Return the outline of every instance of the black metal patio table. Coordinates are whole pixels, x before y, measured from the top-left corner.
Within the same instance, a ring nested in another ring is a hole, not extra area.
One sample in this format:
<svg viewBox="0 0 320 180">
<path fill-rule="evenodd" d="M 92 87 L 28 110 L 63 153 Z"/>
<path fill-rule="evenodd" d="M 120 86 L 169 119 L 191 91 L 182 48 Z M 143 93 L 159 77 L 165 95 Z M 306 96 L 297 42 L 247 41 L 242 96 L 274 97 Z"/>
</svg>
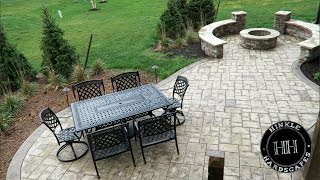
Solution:
<svg viewBox="0 0 320 180">
<path fill-rule="evenodd" d="M 117 92 L 108 94 L 85 100 L 72 103 L 71 105 L 71 109 L 76 130 L 77 131 L 81 131 L 93 128 L 101 125 L 110 124 L 115 124 L 120 123 L 127 119 L 130 119 L 130 117 L 136 117 L 142 114 L 158 109 L 162 108 L 167 107 L 173 103 L 153 84 L 147 84 L 138 87 Z"/>
</svg>

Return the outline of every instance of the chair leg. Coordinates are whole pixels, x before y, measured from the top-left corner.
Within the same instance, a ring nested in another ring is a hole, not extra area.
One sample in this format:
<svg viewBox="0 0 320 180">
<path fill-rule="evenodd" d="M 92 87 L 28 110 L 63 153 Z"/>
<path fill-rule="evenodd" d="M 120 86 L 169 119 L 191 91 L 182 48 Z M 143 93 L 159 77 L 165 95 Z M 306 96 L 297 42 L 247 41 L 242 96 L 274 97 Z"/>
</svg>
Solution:
<svg viewBox="0 0 320 180">
<path fill-rule="evenodd" d="M 76 154 L 73 146 L 71 142 L 70 145 L 73 152 L 75 159 L 77 159 L 77 155 Z"/>
<path fill-rule="evenodd" d="M 133 152 L 131 147 L 130 146 L 130 150 L 132 158 L 132 160 L 135 167 L 136 165 L 134 158 Z"/>
<path fill-rule="evenodd" d="M 144 152 L 142 145 L 141 145 L 142 157 L 143 155 L 144 164 L 146 164 L 146 162 Z"/>
<path fill-rule="evenodd" d="M 177 137 L 175 137 L 175 141 L 177 152 L 178 156 L 179 154 L 179 150 L 178 146 Z"/>
<path fill-rule="evenodd" d="M 96 163 L 94 159 L 93 160 L 96 172 L 98 178 L 100 179 L 99 173 L 98 172 Z"/>
</svg>

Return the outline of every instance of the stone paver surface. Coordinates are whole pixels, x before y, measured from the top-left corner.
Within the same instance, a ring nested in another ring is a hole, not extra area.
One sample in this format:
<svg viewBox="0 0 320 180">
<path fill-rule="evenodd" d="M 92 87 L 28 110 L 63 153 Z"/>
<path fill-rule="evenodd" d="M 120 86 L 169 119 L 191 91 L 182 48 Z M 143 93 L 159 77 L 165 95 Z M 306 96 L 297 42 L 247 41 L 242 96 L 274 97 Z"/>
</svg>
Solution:
<svg viewBox="0 0 320 180">
<path fill-rule="evenodd" d="M 207 179 L 207 169 L 208 157 L 204 154 L 210 150 L 225 151 L 225 161 L 224 176 L 225 180 L 242 179 L 269 179 L 276 180 L 291 179 L 291 174 L 279 174 L 265 165 L 260 155 L 259 144 L 264 131 L 273 123 L 280 121 L 289 120 L 299 123 L 306 128 L 310 127 L 316 120 L 319 109 L 319 97 L 318 93 L 302 82 L 291 72 L 291 65 L 299 56 L 300 48 L 296 44 L 301 40 L 286 36 L 280 36 L 276 49 L 265 51 L 248 50 L 239 46 L 239 36 L 228 36 L 223 39 L 229 43 L 224 46 L 224 55 L 223 59 L 202 60 L 180 74 L 189 78 L 190 87 L 186 93 L 183 110 L 186 116 L 186 122 L 177 128 L 180 156 L 176 152 L 174 141 L 153 146 L 145 149 L 147 164 L 143 163 L 139 142 L 132 140 L 137 166 L 133 166 L 129 152 L 102 160 L 97 163 L 102 179 L 130 179 L 134 180 L 143 179 L 195 179 Z M 90 153 L 78 161 L 67 163 L 59 162 L 55 156 L 58 148 L 55 138 L 47 129 L 35 142 L 26 156 L 22 165 L 21 174 L 21 179 L 97 179 Z M 64 127 L 73 125 L 70 111 L 67 109 L 59 114 Z M 159 88 L 167 89 L 173 86 L 175 80 L 174 78 L 169 82 Z M 169 96 L 172 90 L 164 90 Z"/>
</svg>

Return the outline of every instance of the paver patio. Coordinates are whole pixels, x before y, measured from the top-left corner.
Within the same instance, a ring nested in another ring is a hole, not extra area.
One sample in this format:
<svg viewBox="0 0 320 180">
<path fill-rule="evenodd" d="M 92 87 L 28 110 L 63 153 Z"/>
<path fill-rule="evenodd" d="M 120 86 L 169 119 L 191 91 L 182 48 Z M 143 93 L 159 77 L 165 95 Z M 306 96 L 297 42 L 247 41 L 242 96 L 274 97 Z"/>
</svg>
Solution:
<svg viewBox="0 0 320 180">
<path fill-rule="evenodd" d="M 153 146 L 145 149 L 147 164 L 143 163 L 141 152 L 138 142 L 132 140 L 137 166 L 133 166 L 129 152 L 96 162 L 102 179 L 207 179 L 208 159 L 205 151 L 216 150 L 225 151 L 225 161 L 224 176 L 225 180 L 238 179 L 291 179 L 291 174 L 285 174 L 277 173 L 265 165 L 260 154 L 260 140 L 265 130 L 273 123 L 287 120 L 299 123 L 307 129 L 316 121 L 319 110 L 319 94 L 299 79 L 292 71 L 291 66 L 298 58 L 301 49 L 296 44 L 301 40 L 290 36 L 279 36 L 277 48 L 267 51 L 260 51 L 244 49 L 239 44 L 239 35 L 223 37 L 229 43 L 224 46 L 224 57 L 220 59 L 205 59 L 191 65 L 178 73 L 188 78 L 190 85 L 185 97 L 183 112 L 187 115 L 186 122 L 177 128 L 180 156 L 176 152 L 174 141 Z M 36 140 L 24 158 L 21 170 L 21 179 L 96 179 L 94 167 L 90 152 L 83 158 L 74 162 L 66 163 L 59 162 L 55 155 L 58 148 L 57 142 L 49 130 L 45 130 Z M 67 109 L 59 113 L 64 127 L 73 125 L 70 111 Z M 176 74 L 159 83 L 160 89 L 167 89 L 173 86 Z M 164 90 L 169 95 L 172 90 Z"/>
</svg>

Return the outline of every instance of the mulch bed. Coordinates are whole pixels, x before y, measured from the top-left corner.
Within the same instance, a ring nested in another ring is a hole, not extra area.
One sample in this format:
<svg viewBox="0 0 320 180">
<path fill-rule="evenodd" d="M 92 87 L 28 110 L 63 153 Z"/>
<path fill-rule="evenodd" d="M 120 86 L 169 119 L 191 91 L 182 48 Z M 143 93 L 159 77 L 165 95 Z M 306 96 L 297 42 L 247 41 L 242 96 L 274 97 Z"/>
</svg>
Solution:
<svg viewBox="0 0 320 180">
<path fill-rule="evenodd" d="M 205 58 L 205 55 L 201 49 L 201 43 L 199 42 L 197 42 L 192 44 L 178 48 L 169 49 L 164 51 L 167 55 L 167 57 L 172 58 L 176 56 L 182 56 L 186 58 Z"/>
<path fill-rule="evenodd" d="M 5 134 L 2 132 L 0 132 L 0 179 L 5 179 L 6 175 L 7 169 L 14 155 L 19 148 L 22 144 L 29 136 L 35 129 L 39 127 L 40 123 L 39 115 L 40 111 L 46 107 L 50 107 L 54 112 L 58 112 L 68 107 L 66 100 L 66 96 L 60 88 L 58 91 L 52 90 L 46 90 L 44 87 L 43 81 L 39 81 L 39 87 L 37 91 L 33 96 L 29 98 L 23 109 L 17 116 L 16 121 L 10 124 L 10 130 Z M 91 79 L 103 79 L 106 90 L 106 94 L 112 92 L 112 87 L 110 77 L 114 76 L 123 72 L 119 70 L 107 70 L 107 72 L 90 78 Z M 140 75 L 142 83 L 148 83 L 155 82 L 154 76 L 146 73 L 140 72 Z M 75 102 L 72 92 L 68 92 L 68 97 L 70 102 Z"/>
<path fill-rule="evenodd" d="M 320 72 L 320 59 L 315 59 L 317 60 L 309 61 L 308 61 L 302 64 L 300 68 L 303 74 L 310 80 L 320 86 L 320 82 L 319 80 L 315 80 L 313 74 L 319 72 Z"/>
</svg>

